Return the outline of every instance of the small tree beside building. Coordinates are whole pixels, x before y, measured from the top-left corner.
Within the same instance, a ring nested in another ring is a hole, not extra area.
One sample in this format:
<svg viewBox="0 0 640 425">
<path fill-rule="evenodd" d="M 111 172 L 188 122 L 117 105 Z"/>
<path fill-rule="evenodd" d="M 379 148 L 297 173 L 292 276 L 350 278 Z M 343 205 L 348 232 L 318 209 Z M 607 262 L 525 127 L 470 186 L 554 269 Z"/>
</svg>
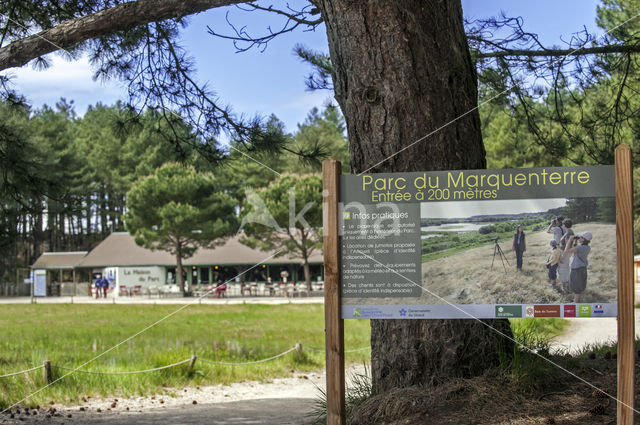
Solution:
<svg viewBox="0 0 640 425">
<path fill-rule="evenodd" d="M 172 163 L 164 165 L 149 176 L 139 179 L 127 194 L 127 211 L 125 215 L 125 222 L 128 232 L 134 236 L 137 244 L 153 250 L 164 250 L 175 256 L 177 281 L 183 294 L 185 289 L 182 261 L 190 257 L 201 247 L 211 247 L 222 242 L 237 231 L 238 222 L 235 210 L 235 202 L 232 197 L 222 192 L 216 179 L 211 173 L 197 172 L 194 167 Z"/>
<path fill-rule="evenodd" d="M 239 241 L 253 248 L 257 247 L 266 251 L 275 251 L 277 256 L 288 255 L 302 259 L 306 287 L 311 290 L 309 259 L 314 252 L 322 248 L 322 179 L 316 175 L 299 176 L 293 175 L 283 175 L 264 188 L 248 193 L 247 200 L 242 214 L 243 218 L 241 227 L 245 234 Z"/>
</svg>

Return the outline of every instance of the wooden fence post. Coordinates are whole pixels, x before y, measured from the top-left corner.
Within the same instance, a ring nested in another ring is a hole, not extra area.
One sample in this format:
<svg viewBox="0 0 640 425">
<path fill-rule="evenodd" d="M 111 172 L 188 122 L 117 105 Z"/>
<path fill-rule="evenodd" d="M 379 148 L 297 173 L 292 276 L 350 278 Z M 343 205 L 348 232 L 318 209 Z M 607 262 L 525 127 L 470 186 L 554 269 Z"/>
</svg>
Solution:
<svg viewBox="0 0 640 425">
<path fill-rule="evenodd" d="M 339 181 L 341 173 L 341 164 L 333 158 L 323 161 L 323 219 L 324 241 L 325 297 L 325 325 L 326 375 L 327 425 L 342 425 L 346 424 L 345 405 L 344 337 L 344 322 L 341 316 L 340 283 L 339 216 Z"/>
<path fill-rule="evenodd" d="M 48 384 L 52 382 L 51 364 L 51 360 L 45 360 L 43 364 L 43 376 L 44 382 Z"/>
<path fill-rule="evenodd" d="M 627 144 L 620 144 L 615 151 L 616 218 L 617 250 L 618 296 L 618 354 L 617 359 L 618 363 L 617 376 L 618 380 L 617 391 L 617 425 L 633 425 L 635 351 L 634 346 L 635 328 L 634 315 L 633 243 L 633 205 L 632 168 L 631 149 Z"/>
<path fill-rule="evenodd" d="M 195 355 L 193 355 L 189 364 L 188 369 L 188 374 L 194 373 L 193 372 L 197 359 L 197 356 Z"/>
</svg>

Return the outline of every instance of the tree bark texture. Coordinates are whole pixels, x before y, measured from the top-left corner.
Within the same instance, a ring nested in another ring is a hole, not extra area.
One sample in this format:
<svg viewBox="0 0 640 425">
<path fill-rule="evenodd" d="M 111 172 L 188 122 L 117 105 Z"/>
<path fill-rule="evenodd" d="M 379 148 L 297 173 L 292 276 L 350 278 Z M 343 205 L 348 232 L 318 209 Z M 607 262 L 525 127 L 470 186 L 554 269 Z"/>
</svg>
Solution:
<svg viewBox="0 0 640 425">
<path fill-rule="evenodd" d="M 66 21 L 54 27 L 28 37 L 13 42 L 5 47 L 0 48 L 0 70 L 24 65 L 32 59 L 62 49 L 69 48 L 79 43 L 89 39 L 111 34 L 118 31 L 124 31 L 148 23 L 186 16 L 214 8 L 233 4 L 246 2 L 246 0 L 140 0 L 129 2 L 89 15 Z"/>
<path fill-rule="evenodd" d="M 307 258 L 304 258 L 303 269 L 304 274 L 305 284 L 309 293 L 312 291 L 311 280 L 310 270 L 310 266 Z"/>
<path fill-rule="evenodd" d="M 474 109 L 477 105 L 477 86 L 474 68 L 470 58 L 462 21 L 462 9 L 459 1 L 432 0 L 368 1 L 326 0 L 321 3 L 326 25 L 334 74 L 335 95 L 342 109 L 347 123 L 351 164 L 356 174 L 374 166 L 371 172 L 485 168 L 485 153 L 481 137 L 479 115 Z M 410 145 L 454 119 L 458 120 L 420 142 Z"/>
<path fill-rule="evenodd" d="M 184 272 L 184 268 L 182 262 L 182 252 L 179 246 L 176 250 L 176 274 L 177 282 L 181 291 L 181 295 L 184 295 L 185 291 Z"/>
<path fill-rule="evenodd" d="M 385 1 L 317 0 L 326 24 L 331 58 L 334 70 L 333 79 L 336 98 L 342 109 L 347 123 L 352 172 L 390 172 L 485 168 L 486 164 L 477 105 L 477 87 L 475 71 L 470 56 L 463 26 L 460 0 L 411 0 Z M 441 378 L 477 375 L 498 363 L 500 344 L 509 345 L 505 338 L 497 345 L 495 332 L 476 320 L 372 320 L 372 368 L 374 392 L 380 393 L 395 387 L 432 384 Z M 491 325 L 511 336 L 508 321 L 492 319 Z"/>
</svg>

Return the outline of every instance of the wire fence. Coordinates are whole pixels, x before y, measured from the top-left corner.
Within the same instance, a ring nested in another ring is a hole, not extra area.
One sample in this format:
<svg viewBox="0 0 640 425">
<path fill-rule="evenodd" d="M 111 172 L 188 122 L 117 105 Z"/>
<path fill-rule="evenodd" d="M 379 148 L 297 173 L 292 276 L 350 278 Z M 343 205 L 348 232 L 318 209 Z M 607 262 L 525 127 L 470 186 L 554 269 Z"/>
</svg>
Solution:
<svg viewBox="0 0 640 425">
<path fill-rule="evenodd" d="M 371 350 L 371 347 L 369 346 L 365 347 L 349 350 L 345 350 L 345 354 L 348 353 L 361 352 L 359 351 Z M 311 351 L 319 352 L 323 352 L 327 351 L 325 349 L 309 348 L 307 348 Z"/>
<path fill-rule="evenodd" d="M 42 365 L 29 369 L 17 372 L 11 373 L 4 375 L 0 375 L 0 378 L 5 378 L 20 375 L 24 374 L 37 370 L 41 369 L 45 366 L 43 365 Z"/>
<path fill-rule="evenodd" d="M 219 362 L 205 359 L 200 359 L 201 361 L 212 364 L 221 365 L 248 365 L 262 363 L 270 361 L 283 356 L 295 350 L 302 351 L 298 346 L 291 348 L 284 352 L 269 358 L 256 361 L 245 362 L 237 363 Z"/>
<path fill-rule="evenodd" d="M 227 366 L 238 366 L 251 365 L 269 362 L 284 356 L 296 350 L 300 355 L 303 351 L 302 344 L 298 344 L 283 352 L 265 359 L 245 362 L 224 362 L 200 358 L 194 355 L 190 358 L 182 360 L 178 362 L 166 365 L 148 369 L 133 371 L 90 371 L 77 368 L 72 368 L 51 364 L 49 360 L 46 360 L 43 365 L 20 371 L 2 375 L 0 375 L 0 379 L 26 374 L 37 370 L 44 369 L 45 380 L 49 381 L 51 378 L 51 368 L 80 373 L 98 375 L 130 375 L 154 372 L 180 366 L 189 362 L 189 371 L 194 369 L 196 361 L 199 360 L 204 363 Z M 362 348 L 344 351 L 346 353 L 352 353 L 371 349 L 371 347 L 362 347 Z M 324 352 L 326 349 L 310 348 L 306 349 L 316 352 Z"/>
<path fill-rule="evenodd" d="M 84 370 L 53 365 L 51 366 L 58 369 L 81 373 L 89 374 L 102 375 L 128 375 L 145 373 L 158 371 L 175 367 L 192 361 L 192 359 L 190 358 L 171 364 L 167 365 L 149 369 L 134 371 L 111 371 L 107 372 L 91 371 Z"/>
</svg>

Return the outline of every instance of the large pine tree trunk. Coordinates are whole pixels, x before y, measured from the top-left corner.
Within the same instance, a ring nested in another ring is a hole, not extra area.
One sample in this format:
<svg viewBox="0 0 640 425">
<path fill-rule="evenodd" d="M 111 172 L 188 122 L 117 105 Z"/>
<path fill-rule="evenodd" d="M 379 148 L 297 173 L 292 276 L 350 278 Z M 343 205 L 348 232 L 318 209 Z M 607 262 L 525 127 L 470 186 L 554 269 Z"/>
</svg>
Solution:
<svg viewBox="0 0 640 425">
<path fill-rule="evenodd" d="M 484 168 L 486 164 L 477 109 L 477 90 L 475 73 L 468 49 L 462 21 L 462 8 L 459 0 L 378 0 L 362 1 L 340 0 L 322 0 L 317 2 L 325 19 L 334 74 L 335 94 L 347 121 L 352 172 L 394 172 L 405 171 Z M 372 367 L 374 391 L 380 393 L 392 388 L 421 384 L 430 384 L 442 378 L 479 374 L 498 362 L 497 334 L 476 320 L 372 320 Z M 507 321 L 492 320 L 491 325 L 510 335 Z"/>
</svg>

